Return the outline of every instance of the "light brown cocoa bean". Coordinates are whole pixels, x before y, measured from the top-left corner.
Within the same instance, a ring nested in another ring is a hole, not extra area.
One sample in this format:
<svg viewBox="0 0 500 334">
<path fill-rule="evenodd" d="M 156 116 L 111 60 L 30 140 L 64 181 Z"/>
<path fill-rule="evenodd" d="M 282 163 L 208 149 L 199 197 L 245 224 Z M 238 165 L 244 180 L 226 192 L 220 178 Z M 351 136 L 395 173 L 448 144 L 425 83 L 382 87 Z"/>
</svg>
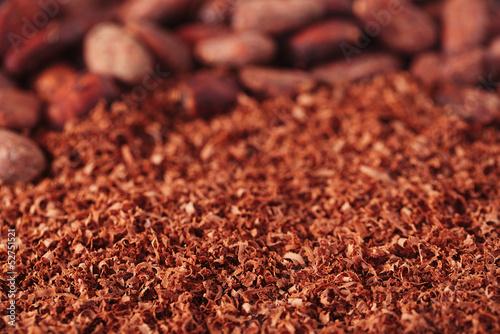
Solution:
<svg viewBox="0 0 500 334">
<path fill-rule="evenodd" d="M 216 114 L 226 112 L 235 104 L 237 96 L 239 92 L 239 88 L 235 82 L 228 78 L 219 76 L 209 72 L 198 72 L 189 78 L 181 84 L 178 90 L 178 97 L 184 111 L 189 117 L 197 117 L 208 118 Z"/>
<path fill-rule="evenodd" d="M 317 67 L 313 69 L 313 76 L 319 81 L 334 85 L 347 83 L 362 79 L 371 77 L 378 74 L 396 71 L 402 68 L 402 63 L 400 59 L 394 55 L 388 53 L 376 52 L 367 52 L 358 56 L 354 57 L 348 62 L 344 59 L 336 61 Z"/>
<path fill-rule="evenodd" d="M 242 68 L 239 72 L 239 77 L 242 84 L 254 93 L 261 96 L 286 96 L 293 97 L 302 92 L 310 90 L 317 84 L 309 73 L 301 70 L 291 69 L 280 69 L 252 66 Z"/>
<path fill-rule="evenodd" d="M 7 182 L 30 182 L 37 178 L 46 168 L 46 160 L 43 153 L 36 143 L 27 138 L 9 130 L 0 128 L 0 180 Z"/>
<path fill-rule="evenodd" d="M 449 0 L 445 2 L 442 13 L 442 47 L 444 52 L 452 54 L 468 50 L 480 46 L 485 40 L 488 34 L 488 14 L 486 2 L 483 0 L 476 0 L 472 1 L 466 0 Z"/>
<path fill-rule="evenodd" d="M 230 34 L 231 30 L 227 26 L 220 24 L 193 23 L 190 23 L 180 27 L 176 31 L 176 35 L 180 38 L 186 42 L 191 46 L 202 40 L 209 38 Z"/>
<path fill-rule="evenodd" d="M 17 129 L 32 128 L 37 125 L 40 118 L 41 104 L 37 97 L 30 92 L 24 92 L 12 87 L 5 88 L 0 88 L 0 127 L 4 127 L 12 129 Z"/>
<path fill-rule="evenodd" d="M 221 66 L 237 67 L 250 64 L 262 64 L 270 62 L 274 58 L 276 51 L 276 46 L 274 40 L 258 32 L 252 31 L 243 31 L 202 40 L 197 43 L 194 50 L 196 56 L 203 64 L 214 66 L 214 65 Z"/>
<path fill-rule="evenodd" d="M 411 54 L 423 51 L 433 46 L 437 41 L 437 27 L 432 18 L 421 9 L 406 1 L 380 0 L 354 0 L 353 11 L 356 17 L 363 23 L 362 30 L 366 34 L 372 37 L 379 38 L 386 45 L 394 51 Z"/>
<path fill-rule="evenodd" d="M 140 83 L 144 78 L 148 76 L 148 71 L 153 68 L 153 58 L 148 49 L 147 49 L 123 27 L 111 22 L 103 22 L 93 27 L 86 36 L 84 42 L 84 59 L 88 69 L 94 73 L 113 77 L 132 85 Z"/>
<path fill-rule="evenodd" d="M 12 48 L 7 51 L 4 60 L 4 66 L 8 72 L 17 75 L 29 72 L 38 68 L 56 57 L 69 47 L 79 42 L 89 27 L 89 22 L 82 20 L 73 19 L 69 20 L 54 20 L 32 37 L 16 49 Z"/>
<path fill-rule="evenodd" d="M 110 78 L 91 73 L 84 73 L 75 77 L 72 81 L 67 83 L 64 89 L 58 90 L 51 100 L 47 110 L 47 119 L 50 125 L 57 128 L 63 127 L 66 122 L 82 117 L 90 111 L 101 99 L 110 100 L 114 98 L 118 95 L 118 89 Z"/>
<path fill-rule="evenodd" d="M 251 1 L 240 1 L 235 5 L 232 20 L 232 25 L 235 30 L 256 30 L 274 34 L 279 34 L 296 29 L 318 18 L 324 14 L 325 10 L 324 6 L 317 2 L 308 0 L 255 0 Z"/>
<path fill-rule="evenodd" d="M 472 50 L 447 56 L 435 53 L 425 53 L 416 57 L 412 63 L 410 68 L 410 72 L 422 81 L 427 84 L 433 85 L 439 83 L 444 83 L 467 84 L 473 85 L 478 83 L 486 76 L 487 52 L 483 49 L 474 49 Z"/>
<path fill-rule="evenodd" d="M 354 44 L 360 36 L 360 31 L 356 24 L 350 21 L 337 19 L 331 19 L 326 21 L 311 25 L 301 30 L 292 36 L 287 43 L 288 55 L 292 63 L 297 66 L 302 66 L 324 61 L 334 56 L 342 54 L 340 47 L 341 43 L 347 43 Z"/>
<path fill-rule="evenodd" d="M 36 93 L 42 100 L 47 102 L 53 100 L 58 91 L 64 89 L 76 79 L 77 71 L 68 65 L 58 63 L 47 68 L 37 75 L 34 80 L 32 86 Z"/>
<path fill-rule="evenodd" d="M 178 72 L 186 72 L 190 70 L 192 66 L 192 60 L 190 51 L 188 45 L 173 34 L 151 23 L 143 22 L 132 22 L 127 25 L 128 30 L 144 43 L 153 53 L 161 64 L 168 68 L 170 70 Z"/>
</svg>

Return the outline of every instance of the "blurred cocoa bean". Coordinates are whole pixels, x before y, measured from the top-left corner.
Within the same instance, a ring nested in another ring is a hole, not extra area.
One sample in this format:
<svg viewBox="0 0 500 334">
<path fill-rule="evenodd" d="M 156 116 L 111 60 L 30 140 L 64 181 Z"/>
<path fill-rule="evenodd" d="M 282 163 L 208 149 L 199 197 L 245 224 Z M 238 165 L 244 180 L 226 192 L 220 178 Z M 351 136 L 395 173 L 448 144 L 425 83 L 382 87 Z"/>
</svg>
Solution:
<svg viewBox="0 0 500 334">
<path fill-rule="evenodd" d="M 140 21 L 151 21 L 171 23 L 175 23 L 183 19 L 189 11 L 195 11 L 201 0 L 127 0 L 122 6 L 119 11 L 118 16 L 123 22 Z"/>
<path fill-rule="evenodd" d="M 441 105 L 446 107 L 451 112 L 459 116 L 468 121 L 483 124 L 488 124 L 496 120 L 500 120 L 500 97 L 493 90 L 489 91 L 475 87 L 460 87 L 452 85 L 441 85 L 434 96 L 436 102 Z"/>
<path fill-rule="evenodd" d="M 341 54 L 341 50 L 340 45 L 342 42 L 354 44 L 360 36 L 360 31 L 356 24 L 350 21 L 335 19 L 330 20 L 308 26 L 293 35 L 288 42 L 287 47 L 289 51 L 288 54 L 292 63 L 297 66 L 302 66 L 324 61 L 334 56 Z"/>
<path fill-rule="evenodd" d="M 423 51 L 433 46 L 437 41 L 437 26 L 431 17 L 421 9 L 407 1 L 379 0 L 354 0 L 353 11 L 355 15 L 363 24 L 362 30 L 367 35 L 373 38 L 379 38 L 386 45 L 394 51 L 411 54 Z"/>
<path fill-rule="evenodd" d="M 77 71 L 68 65 L 64 64 L 56 64 L 47 68 L 37 75 L 33 81 L 32 87 L 40 98 L 45 102 L 52 101 L 57 93 L 69 85 L 75 80 L 77 75 Z"/>
<path fill-rule="evenodd" d="M 151 23 L 143 22 L 133 22 L 127 25 L 127 28 L 153 52 L 162 65 L 166 66 L 170 70 L 180 72 L 186 72 L 190 70 L 192 66 L 192 60 L 190 50 L 186 43 L 173 34 Z"/>
<path fill-rule="evenodd" d="M 32 181 L 40 175 L 46 167 L 46 160 L 43 153 L 36 143 L 29 139 L 9 130 L 0 128 L 0 180 L 7 182 L 28 182 Z"/>
<path fill-rule="evenodd" d="M 110 100 L 118 96 L 118 90 L 114 83 L 108 78 L 92 73 L 84 73 L 77 76 L 62 89 L 58 90 L 53 97 L 47 109 L 47 119 L 50 125 L 57 128 L 63 127 L 66 122 L 81 117 L 89 112 L 101 99 Z"/>
<path fill-rule="evenodd" d="M 449 0 L 445 2 L 442 13 L 442 47 L 444 52 L 452 54 L 468 50 L 479 46 L 484 42 L 488 34 L 488 24 L 489 19 L 486 2 L 483 0 Z"/>
<path fill-rule="evenodd" d="M 204 39 L 225 35 L 231 33 L 231 30 L 227 26 L 219 24 L 193 23 L 190 23 L 180 27 L 176 31 L 176 35 L 180 38 L 186 42 L 191 46 Z"/>
<path fill-rule="evenodd" d="M 228 21 L 233 11 L 234 7 L 239 0 L 208 0 L 203 3 L 199 11 L 197 16 L 200 22 L 214 24 L 223 23 Z"/>
<path fill-rule="evenodd" d="M 256 30 L 266 32 L 273 34 L 279 34 L 296 29 L 322 16 L 325 12 L 325 8 L 318 2 L 307 0 L 255 0 L 251 1 L 240 1 L 235 4 L 232 20 L 232 25 L 235 30 Z"/>
<path fill-rule="evenodd" d="M 10 48 L 5 55 L 4 62 L 5 69 L 10 73 L 17 75 L 30 72 L 49 62 L 55 58 L 69 47 L 79 42 L 89 27 L 89 22 L 75 19 L 69 20 L 53 20 L 45 27 L 39 30 L 32 38 L 28 39 L 17 48 Z"/>
<path fill-rule="evenodd" d="M 327 14 L 348 14 L 352 13 L 353 0 L 314 0 L 316 1 L 323 5 L 324 8 Z"/>
<path fill-rule="evenodd" d="M 391 54 L 378 52 L 376 53 L 366 52 L 366 53 L 352 58 L 349 63 L 344 59 L 336 61 L 317 67 L 313 69 L 313 76 L 318 80 L 325 83 L 336 85 L 355 81 L 361 79 L 368 78 L 374 75 L 398 70 L 402 68 L 402 63 L 399 58 Z"/>
<path fill-rule="evenodd" d="M 10 87 L 14 87 L 14 83 L 4 74 L 0 72 L 0 88 Z"/>
<path fill-rule="evenodd" d="M 274 57 L 276 52 L 276 48 L 274 40 L 260 33 L 252 31 L 244 31 L 225 35 L 219 36 L 202 40 L 195 45 L 195 56 L 203 63 L 207 65 L 220 65 L 224 66 L 237 67 L 250 64 L 262 64 L 270 62 Z"/>
<path fill-rule="evenodd" d="M 243 85 L 254 93 L 258 95 L 269 97 L 270 96 L 286 96 L 293 97 L 297 95 L 298 93 L 312 89 L 317 84 L 309 73 L 304 71 L 293 69 L 280 69 L 252 66 L 242 68 L 239 72 L 239 78 Z"/>
<path fill-rule="evenodd" d="M 143 79 L 153 67 L 153 58 L 149 51 L 124 28 L 114 23 L 108 22 L 104 22 L 93 27 L 86 36 L 84 42 L 84 59 L 88 69 L 94 73 L 113 77 L 132 85 L 140 83 Z"/>
<path fill-rule="evenodd" d="M 239 92 L 239 87 L 230 79 L 218 76 L 209 72 L 200 72 L 193 75 L 180 85 L 178 92 L 179 101 L 182 106 L 185 113 L 190 117 L 199 117 L 208 118 L 216 114 L 225 112 L 235 104 L 237 96 Z"/>
<path fill-rule="evenodd" d="M 417 56 L 411 65 L 410 72 L 425 83 L 432 85 L 438 83 L 443 83 L 468 84 L 473 85 L 478 83 L 487 75 L 486 70 L 487 54 L 485 50 L 481 49 L 475 49 L 457 54 L 447 56 L 435 53 L 427 53 Z"/>
<path fill-rule="evenodd" d="M 37 97 L 32 92 L 24 92 L 12 87 L 5 88 L 0 88 L 0 127 L 4 127 L 12 129 L 17 129 L 32 128 L 36 126 L 40 118 L 41 104 Z"/>
</svg>

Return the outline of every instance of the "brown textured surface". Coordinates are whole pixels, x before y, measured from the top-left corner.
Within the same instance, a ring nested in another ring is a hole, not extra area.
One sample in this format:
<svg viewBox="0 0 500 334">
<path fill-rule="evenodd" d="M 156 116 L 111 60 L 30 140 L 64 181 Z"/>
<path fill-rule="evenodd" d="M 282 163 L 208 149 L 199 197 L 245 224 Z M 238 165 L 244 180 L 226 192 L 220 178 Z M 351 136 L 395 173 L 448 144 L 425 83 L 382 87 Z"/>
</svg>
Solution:
<svg viewBox="0 0 500 334">
<path fill-rule="evenodd" d="M 0 216 L 2 234 L 15 225 L 18 236 L 18 332 L 110 333 L 189 332 L 273 332 L 428 332 L 447 333 L 500 332 L 500 250 L 499 231 L 500 133 L 497 122 L 487 126 L 472 125 L 437 106 L 405 75 L 398 74 L 346 88 L 320 89 L 313 95 L 301 94 L 294 103 L 284 97 L 259 103 L 242 95 L 234 111 L 207 121 L 197 119 L 185 123 L 169 116 L 175 108 L 168 105 L 167 94 L 159 92 L 138 111 L 115 105 L 110 113 L 99 107 L 86 119 L 60 133 L 40 130 L 35 137 L 54 158 L 48 177 L 35 185 L 0 186 Z M 0 304 L 0 331 L 6 330 L 5 303 Z M 6 251 L 0 250 L 1 265 L 6 263 Z"/>
</svg>

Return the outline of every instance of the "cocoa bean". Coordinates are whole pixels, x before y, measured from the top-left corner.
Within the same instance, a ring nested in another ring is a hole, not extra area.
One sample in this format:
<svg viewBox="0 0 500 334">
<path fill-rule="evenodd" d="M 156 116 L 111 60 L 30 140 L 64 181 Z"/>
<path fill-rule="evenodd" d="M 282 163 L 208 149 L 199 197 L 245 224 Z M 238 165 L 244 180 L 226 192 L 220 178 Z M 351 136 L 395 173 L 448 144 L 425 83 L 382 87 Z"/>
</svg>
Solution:
<svg viewBox="0 0 500 334">
<path fill-rule="evenodd" d="M 449 0 L 445 2 L 442 13 L 442 47 L 444 52 L 452 54 L 468 50 L 479 46 L 484 42 L 488 34 L 488 14 L 486 2 L 482 0 L 468 1 L 470 0 Z"/>
<path fill-rule="evenodd" d="M 239 89 L 237 85 L 231 80 L 227 78 L 218 76 L 209 72 L 200 72 L 193 75 L 180 85 L 178 92 L 179 101 L 185 113 L 190 117 L 199 117 L 208 118 L 216 114 L 226 112 L 229 108 L 235 104 Z"/>
<path fill-rule="evenodd" d="M 208 0 L 210 1 L 205 1 L 199 10 L 197 16 L 200 22 L 215 24 L 224 22 L 228 21 L 238 0 Z"/>
<path fill-rule="evenodd" d="M 93 27 L 86 36 L 84 42 L 84 59 L 88 69 L 94 73 L 113 77 L 132 85 L 140 83 L 146 77 L 153 66 L 153 58 L 149 51 L 124 28 L 114 23 L 108 22 L 104 22 Z"/>
<path fill-rule="evenodd" d="M 269 97 L 270 96 L 286 96 L 293 97 L 297 95 L 298 93 L 310 90 L 317 84 L 309 73 L 304 71 L 291 69 L 280 69 L 252 66 L 242 68 L 239 72 L 239 78 L 243 85 L 254 93 L 258 95 Z"/>
<path fill-rule="evenodd" d="M 235 30 L 256 30 L 266 32 L 273 34 L 279 34 L 296 29 L 318 18 L 324 14 L 325 8 L 318 2 L 307 0 L 255 0 L 251 1 L 240 1 L 235 4 L 232 20 L 232 25 Z"/>
<path fill-rule="evenodd" d="M 209 38 L 225 35 L 231 33 L 231 30 L 227 26 L 219 24 L 193 23 L 189 23 L 189 24 L 182 26 L 176 30 L 176 35 L 180 38 L 186 42 L 191 46 L 202 40 Z"/>
<path fill-rule="evenodd" d="M 133 22 L 127 25 L 127 28 L 151 50 L 162 65 L 166 66 L 168 69 L 179 72 L 186 72 L 190 70 L 192 66 L 192 62 L 190 50 L 186 43 L 173 34 L 151 23 L 143 22 L 138 23 Z"/>
<path fill-rule="evenodd" d="M 426 84 L 433 85 L 437 83 L 443 83 L 468 84 L 473 85 L 479 83 L 486 75 L 486 70 L 487 54 L 485 50 L 481 49 L 474 49 L 472 50 L 448 56 L 435 53 L 427 53 L 417 56 L 411 65 L 410 72 Z"/>
<path fill-rule="evenodd" d="M 451 85 L 444 85 L 439 87 L 434 97 L 436 102 L 446 108 L 450 112 L 457 115 L 470 122 L 483 124 L 487 124 L 500 119 L 500 98 L 493 90 L 489 91 L 482 89 L 471 87 L 459 87 Z"/>
<path fill-rule="evenodd" d="M 291 37 L 287 44 L 288 50 L 288 54 L 292 63 L 297 66 L 302 66 L 324 61 L 334 56 L 341 54 L 340 44 L 344 42 L 353 44 L 360 38 L 360 31 L 356 24 L 350 21 L 335 19 L 330 20 L 308 26 L 295 34 Z"/>
<path fill-rule="evenodd" d="M 368 35 L 374 37 L 379 37 L 382 42 L 394 51 L 411 54 L 423 51 L 433 46 L 437 40 L 437 26 L 431 17 L 421 9 L 406 1 L 380 0 L 354 0 L 353 11 L 356 17 L 362 22 L 364 26 L 362 30 Z"/>
<path fill-rule="evenodd" d="M 500 36 L 491 41 L 488 50 L 488 67 L 489 73 L 493 73 L 491 74 L 496 78 L 500 78 Z"/>
<path fill-rule="evenodd" d="M 14 83 L 4 74 L 0 72 L 0 88 L 10 87 L 14 87 Z"/>
<path fill-rule="evenodd" d="M 118 16 L 123 22 L 140 21 L 151 21 L 173 23 L 178 21 L 186 15 L 189 10 L 194 8 L 199 1 L 197 0 L 127 0 L 119 10 Z"/>
<path fill-rule="evenodd" d="M 42 151 L 33 141 L 14 132 L 0 128 L 0 180 L 7 182 L 28 182 L 32 181 L 40 175 L 46 167 L 46 160 Z"/>
<path fill-rule="evenodd" d="M 81 40 L 86 31 L 89 27 L 89 22 L 82 20 L 70 19 L 72 20 L 56 20 L 52 21 L 45 27 L 24 43 L 17 49 L 12 48 L 7 51 L 4 60 L 4 65 L 7 71 L 15 75 L 26 73 L 38 68 L 56 57 L 68 48 Z"/>
<path fill-rule="evenodd" d="M 226 35 L 219 36 L 199 41 L 195 46 L 195 56 L 203 63 L 207 65 L 220 65 L 224 66 L 237 67 L 250 64 L 262 64 L 270 62 L 276 54 L 276 46 L 274 41 L 270 38 L 260 33 L 252 31 L 244 31 Z"/>
<path fill-rule="evenodd" d="M 41 108 L 41 104 L 35 95 L 29 92 L 24 92 L 12 87 L 8 87 L 6 88 L 0 88 L 0 127 L 4 127 L 12 129 L 17 129 L 32 128 L 37 125 L 40 117 Z"/>
<path fill-rule="evenodd" d="M 89 112 L 101 99 L 110 100 L 114 98 L 118 95 L 118 89 L 110 79 L 93 73 L 84 73 L 77 76 L 71 81 L 67 83 L 65 88 L 57 91 L 53 97 L 47 109 L 47 119 L 50 125 L 57 128 L 63 127 L 65 123 L 83 116 Z"/>
<path fill-rule="evenodd" d="M 0 57 L 10 48 L 17 49 L 36 34 L 40 28 L 43 28 L 48 22 L 49 18 L 47 16 L 47 21 L 35 24 L 33 19 L 35 14 L 39 12 L 40 10 L 35 1 L 29 0 L 19 0 L 15 1 L 5 1 L 0 4 Z"/>
<path fill-rule="evenodd" d="M 334 85 L 346 83 L 370 77 L 378 74 L 390 72 L 398 70 L 402 68 L 402 63 L 399 58 L 391 54 L 379 52 L 375 53 L 370 53 L 366 53 L 352 58 L 349 64 L 345 59 L 336 61 L 317 67 L 313 69 L 313 76 L 319 81 Z"/>
<path fill-rule="evenodd" d="M 39 97 L 43 100 L 47 102 L 53 100 L 57 92 L 67 87 L 75 80 L 77 75 L 77 71 L 68 65 L 64 64 L 56 64 L 49 67 L 37 75 L 34 80 L 32 86 L 35 91 Z"/>
</svg>

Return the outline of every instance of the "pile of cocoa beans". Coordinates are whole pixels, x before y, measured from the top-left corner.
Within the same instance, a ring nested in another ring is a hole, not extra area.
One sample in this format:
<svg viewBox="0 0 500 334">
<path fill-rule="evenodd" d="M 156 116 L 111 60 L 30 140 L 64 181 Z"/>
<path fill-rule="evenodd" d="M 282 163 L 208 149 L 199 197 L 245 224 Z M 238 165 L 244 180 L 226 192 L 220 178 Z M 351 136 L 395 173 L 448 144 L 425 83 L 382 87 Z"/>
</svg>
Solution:
<svg viewBox="0 0 500 334">
<path fill-rule="evenodd" d="M 168 76 L 179 77 L 176 96 L 186 115 L 193 117 L 207 117 L 226 110 L 235 103 L 238 93 L 243 92 L 259 97 L 282 96 L 292 97 L 321 85 L 341 85 L 390 71 L 407 70 L 432 89 L 437 103 L 461 105 L 461 115 L 472 120 L 487 123 L 498 117 L 500 102 L 496 80 L 500 79 L 500 2 L 493 0 L 109 0 L 5 0 L 0 2 L 0 55 L 2 62 L 0 73 L 0 182 L 28 182 L 37 178 L 46 166 L 44 155 L 34 142 L 27 137 L 38 124 L 60 129 L 69 121 L 82 117 L 100 101 L 123 101 L 134 108 Z M 470 103 L 471 99 L 488 102 L 486 107 L 481 103 Z"/>
</svg>

